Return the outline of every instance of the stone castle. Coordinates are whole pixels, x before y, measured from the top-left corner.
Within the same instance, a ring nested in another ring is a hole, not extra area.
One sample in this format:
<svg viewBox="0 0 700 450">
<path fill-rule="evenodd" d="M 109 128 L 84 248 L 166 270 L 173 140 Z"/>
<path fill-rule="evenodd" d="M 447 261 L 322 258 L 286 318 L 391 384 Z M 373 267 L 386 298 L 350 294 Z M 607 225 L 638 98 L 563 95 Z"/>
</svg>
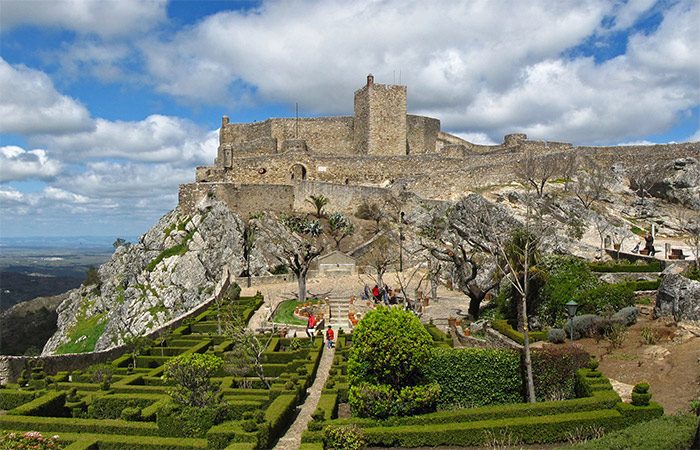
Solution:
<svg viewBox="0 0 700 450">
<path fill-rule="evenodd" d="M 227 203 L 231 209 L 244 216 L 263 210 L 283 211 L 309 209 L 305 201 L 311 194 L 323 194 L 331 200 L 332 209 L 353 211 L 362 200 L 381 201 L 396 191 L 409 193 L 416 200 L 452 200 L 475 188 L 512 182 L 515 165 L 527 152 L 541 157 L 573 151 L 590 156 L 604 164 L 619 162 L 630 164 L 691 156 L 700 159 L 700 143 L 665 144 L 646 146 L 580 147 L 567 143 L 528 140 L 525 134 L 507 134 L 502 144 L 490 146 L 478 145 L 441 131 L 439 119 L 407 114 L 407 86 L 376 84 L 370 73 L 365 86 L 354 93 L 354 116 L 303 118 L 271 118 L 261 122 L 242 124 L 230 123 L 227 115 L 223 117 L 215 166 L 197 167 L 196 182 L 179 186 L 179 205 L 186 211 L 192 211 L 202 199 L 213 196 Z"/>
</svg>

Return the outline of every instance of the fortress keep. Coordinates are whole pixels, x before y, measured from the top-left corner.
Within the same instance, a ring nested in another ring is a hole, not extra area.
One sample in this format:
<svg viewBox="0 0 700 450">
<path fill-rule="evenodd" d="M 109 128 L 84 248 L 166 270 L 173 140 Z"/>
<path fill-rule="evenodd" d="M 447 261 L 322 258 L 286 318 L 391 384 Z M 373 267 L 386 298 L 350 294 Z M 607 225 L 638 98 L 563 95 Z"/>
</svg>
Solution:
<svg viewBox="0 0 700 450">
<path fill-rule="evenodd" d="M 308 208 L 304 201 L 310 194 L 322 194 L 329 198 L 335 210 L 354 210 L 362 200 L 380 201 L 397 191 L 407 194 L 416 200 L 452 200 L 477 187 L 512 182 L 514 167 L 527 151 L 541 157 L 571 151 L 589 155 L 603 164 L 621 162 L 629 164 L 688 156 L 700 158 L 700 143 L 654 145 L 650 146 L 576 147 L 568 143 L 528 140 L 525 134 L 507 134 L 502 144 L 491 146 L 477 145 L 440 130 L 440 121 L 434 118 L 407 114 L 407 86 L 376 84 L 371 73 L 365 85 L 354 93 L 354 116 L 303 118 L 271 118 L 261 122 L 243 124 L 230 122 L 227 116 L 223 116 L 215 165 L 196 168 L 196 182 L 179 186 L 179 204 L 186 211 L 192 211 L 203 198 L 215 196 L 244 217 L 263 209 L 279 211 Z"/>
</svg>

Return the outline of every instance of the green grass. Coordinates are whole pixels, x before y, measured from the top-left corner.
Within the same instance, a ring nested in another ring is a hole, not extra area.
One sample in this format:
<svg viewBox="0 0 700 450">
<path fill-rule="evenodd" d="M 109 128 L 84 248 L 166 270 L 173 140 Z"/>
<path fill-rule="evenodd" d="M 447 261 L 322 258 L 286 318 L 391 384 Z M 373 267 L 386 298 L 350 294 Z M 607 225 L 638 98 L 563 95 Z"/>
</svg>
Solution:
<svg viewBox="0 0 700 450">
<path fill-rule="evenodd" d="M 76 324 L 69 332 L 70 341 L 62 345 L 56 350 L 56 354 L 81 353 L 90 352 L 94 350 L 96 342 L 103 333 L 107 322 L 104 319 L 105 314 L 100 314 L 95 316 L 85 319 L 80 315 Z M 83 336 L 87 337 L 79 342 L 75 341 Z"/>
<path fill-rule="evenodd" d="M 281 303 L 278 308 L 272 320 L 276 323 L 283 323 L 293 325 L 304 325 L 307 323 L 306 320 L 295 318 L 293 314 L 296 307 L 302 303 L 294 300 L 290 300 Z"/>
</svg>

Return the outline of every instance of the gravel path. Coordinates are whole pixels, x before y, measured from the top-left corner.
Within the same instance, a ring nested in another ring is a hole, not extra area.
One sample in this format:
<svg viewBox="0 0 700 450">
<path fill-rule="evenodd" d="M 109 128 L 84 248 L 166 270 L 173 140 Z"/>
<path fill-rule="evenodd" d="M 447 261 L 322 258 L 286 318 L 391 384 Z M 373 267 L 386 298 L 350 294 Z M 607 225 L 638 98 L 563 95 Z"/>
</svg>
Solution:
<svg viewBox="0 0 700 450">
<path fill-rule="evenodd" d="M 311 415 L 315 412 L 321 395 L 322 390 L 327 380 L 333 361 L 335 352 L 335 348 L 327 349 L 325 342 L 321 359 L 314 382 L 308 391 L 308 395 L 303 405 L 297 408 L 299 411 L 295 420 L 283 437 L 281 437 L 274 448 L 274 450 L 295 450 L 300 447 L 302 435 L 307 428 L 308 424 L 311 419 Z"/>
</svg>

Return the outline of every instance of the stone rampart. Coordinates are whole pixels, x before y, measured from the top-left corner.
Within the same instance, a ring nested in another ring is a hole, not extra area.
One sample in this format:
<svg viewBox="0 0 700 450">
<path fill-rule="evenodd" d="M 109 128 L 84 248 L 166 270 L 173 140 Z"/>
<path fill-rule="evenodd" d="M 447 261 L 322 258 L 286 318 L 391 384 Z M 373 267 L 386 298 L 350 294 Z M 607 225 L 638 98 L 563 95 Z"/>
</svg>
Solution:
<svg viewBox="0 0 700 450">
<path fill-rule="evenodd" d="M 179 206 L 188 214 L 193 214 L 196 209 L 196 205 L 207 196 L 212 196 L 224 202 L 234 211 L 244 217 L 263 209 L 274 211 L 290 211 L 294 203 L 294 189 L 292 185 L 269 184 L 240 184 L 216 182 L 180 184 L 179 191 Z"/>
</svg>

